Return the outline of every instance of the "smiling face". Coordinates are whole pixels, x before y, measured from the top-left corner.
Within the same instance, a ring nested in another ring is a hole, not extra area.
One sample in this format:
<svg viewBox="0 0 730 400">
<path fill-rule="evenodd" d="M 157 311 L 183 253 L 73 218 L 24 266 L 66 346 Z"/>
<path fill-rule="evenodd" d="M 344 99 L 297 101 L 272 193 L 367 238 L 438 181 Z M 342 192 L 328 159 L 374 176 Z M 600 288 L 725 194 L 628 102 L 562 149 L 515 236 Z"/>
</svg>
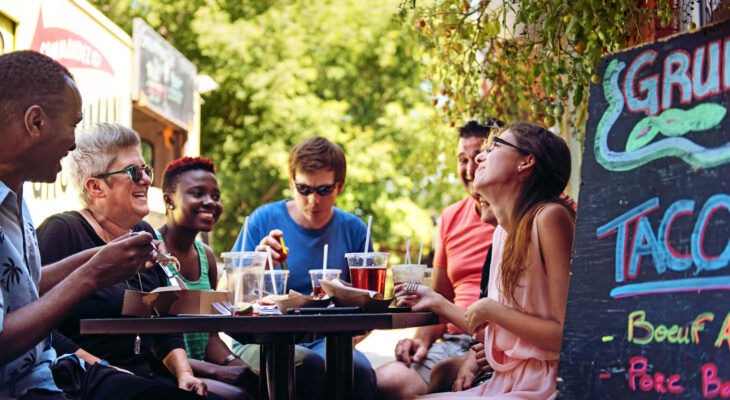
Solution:
<svg viewBox="0 0 730 400">
<path fill-rule="evenodd" d="M 474 185 L 476 193 L 490 200 L 490 195 L 496 195 L 500 188 L 508 184 L 514 184 L 517 179 L 520 172 L 520 165 L 524 163 L 529 156 L 524 155 L 514 148 L 500 143 L 494 143 L 491 150 L 482 152 L 475 158 L 478 163 L 478 167 L 475 173 Z M 500 135 L 501 139 L 513 144 L 516 143 L 514 134 L 510 129 Z"/>
<path fill-rule="evenodd" d="M 295 221 L 304 228 L 313 229 L 318 229 L 325 225 L 331 218 L 333 214 L 333 207 L 337 196 L 342 191 L 342 185 L 340 182 L 334 191 L 327 195 L 323 196 L 314 191 L 306 196 L 299 193 L 294 184 L 306 185 L 312 187 L 316 187 L 335 183 L 334 170 L 321 169 L 311 173 L 304 172 L 297 170 L 294 178 L 290 180 L 290 186 L 291 190 L 294 195 L 294 207 L 290 209 L 290 213 Z"/>
<path fill-rule="evenodd" d="M 106 196 L 101 200 L 105 202 L 105 207 L 113 212 L 118 219 L 128 220 L 133 225 L 137 223 L 150 212 L 147 197 L 147 193 L 151 183 L 151 179 L 146 173 L 142 173 L 142 179 L 135 185 L 127 172 L 108 176 L 99 180 L 105 182 L 100 184 L 104 189 Z M 141 167 L 146 165 L 138 147 L 132 147 L 124 147 L 117 152 L 115 160 L 106 172 L 120 171 L 133 165 Z"/>
<path fill-rule="evenodd" d="M 477 168 L 477 164 L 474 158 L 479 154 L 479 150 L 483 140 L 481 137 L 468 137 L 464 138 L 459 138 L 457 150 L 458 171 L 461 182 L 469 194 L 473 196 L 473 185 L 474 175 Z"/>
<path fill-rule="evenodd" d="M 165 195 L 167 205 L 173 205 L 172 209 L 168 208 L 168 220 L 173 224 L 186 227 L 198 231 L 208 232 L 212 230 L 220 217 L 223 210 L 218 182 L 214 174 L 201 168 L 184 172 L 177 176 L 175 185 L 174 192 Z"/>
<path fill-rule="evenodd" d="M 41 135 L 38 142 L 34 148 L 34 154 L 38 156 L 31 162 L 30 180 L 46 182 L 54 182 L 58 173 L 61 169 L 61 161 L 75 145 L 75 127 L 83 118 L 81 97 L 75 83 L 68 77 L 65 92 L 65 107 L 61 109 L 54 115 L 44 114 L 44 118 L 38 122 Z"/>
</svg>

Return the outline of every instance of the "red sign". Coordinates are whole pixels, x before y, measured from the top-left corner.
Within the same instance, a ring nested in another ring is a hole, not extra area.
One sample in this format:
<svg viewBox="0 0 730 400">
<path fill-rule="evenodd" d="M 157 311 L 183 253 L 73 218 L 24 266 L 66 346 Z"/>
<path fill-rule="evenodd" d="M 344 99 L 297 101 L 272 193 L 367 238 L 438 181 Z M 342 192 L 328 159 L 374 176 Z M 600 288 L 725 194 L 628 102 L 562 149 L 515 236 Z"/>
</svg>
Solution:
<svg viewBox="0 0 730 400">
<path fill-rule="evenodd" d="M 109 62 L 99 50 L 86 39 L 74 32 L 60 28 L 44 27 L 42 17 L 42 10 L 39 10 L 39 16 L 31 46 L 31 50 L 37 51 L 52 58 L 68 68 L 88 68 L 102 70 L 114 75 L 114 72 Z"/>
</svg>

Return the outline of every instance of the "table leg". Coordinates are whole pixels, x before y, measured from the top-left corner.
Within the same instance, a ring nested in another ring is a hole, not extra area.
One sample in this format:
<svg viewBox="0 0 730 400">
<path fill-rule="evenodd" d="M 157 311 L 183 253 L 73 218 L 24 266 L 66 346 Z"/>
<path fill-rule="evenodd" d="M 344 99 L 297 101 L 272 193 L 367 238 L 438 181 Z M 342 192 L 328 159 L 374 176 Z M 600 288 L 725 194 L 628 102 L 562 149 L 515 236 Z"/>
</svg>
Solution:
<svg viewBox="0 0 730 400">
<path fill-rule="evenodd" d="M 354 394 L 353 385 L 353 366 L 352 333 L 332 333 L 326 335 L 326 386 L 328 400 L 352 399 Z"/>
<path fill-rule="evenodd" d="M 293 400 L 295 397 L 294 372 L 294 344 L 280 343 L 275 343 L 271 344 L 261 344 L 262 355 L 265 359 L 265 366 L 268 396 L 270 400 Z"/>
<path fill-rule="evenodd" d="M 259 400 L 269 400 L 268 391 L 268 377 L 266 367 L 266 356 L 264 351 L 263 346 L 260 346 L 259 355 L 260 353 L 259 368 L 260 379 L 259 382 Z"/>
</svg>

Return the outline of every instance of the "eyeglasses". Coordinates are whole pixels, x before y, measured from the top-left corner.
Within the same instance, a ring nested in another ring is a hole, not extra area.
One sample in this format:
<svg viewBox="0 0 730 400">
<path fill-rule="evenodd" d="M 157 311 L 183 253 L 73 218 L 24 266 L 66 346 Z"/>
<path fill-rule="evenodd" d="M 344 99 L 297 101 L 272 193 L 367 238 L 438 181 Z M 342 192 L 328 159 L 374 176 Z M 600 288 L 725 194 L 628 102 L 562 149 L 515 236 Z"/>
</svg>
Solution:
<svg viewBox="0 0 730 400">
<path fill-rule="evenodd" d="M 323 185 L 315 187 L 308 186 L 303 184 L 295 183 L 295 187 L 298 193 L 304 196 L 307 196 L 314 192 L 321 196 L 326 196 L 332 193 L 337 186 L 337 182 L 327 185 Z"/>
<path fill-rule="evenodd" d="M 523 149 L 498 137 L 494 136 L 491 141 L 486 151 L 489 153 L 495 148 L 495 143 L 499 143 L 513 148 L 517 150 L 521 153 L 525 155 L 527 155 L 531 154 L 530 152 Z"/>
<path fill-rule="evenodd" d="M 133 165 L 129 167 L 122 170 L 100 174 L 93 177 L 96 178 L 102 178 L 113 175 L 125 173 L 128 173 L 132 182 L 135 184 L 139 184 L 143 177 L 143 171 L 152 181 L 153 177 L 153 169 L 149 166 L 146 165 L 141 167 L 137 165 Z"/>
</svg>

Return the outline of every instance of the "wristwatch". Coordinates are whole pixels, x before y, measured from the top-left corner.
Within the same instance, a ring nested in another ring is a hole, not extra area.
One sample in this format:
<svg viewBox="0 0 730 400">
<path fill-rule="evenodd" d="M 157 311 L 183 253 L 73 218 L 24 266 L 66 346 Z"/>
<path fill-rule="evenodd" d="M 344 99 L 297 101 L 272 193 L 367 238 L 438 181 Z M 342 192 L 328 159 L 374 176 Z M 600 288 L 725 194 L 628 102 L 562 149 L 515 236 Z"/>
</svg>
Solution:
<svg viewBox="0 0 730 400">
<path fill-rule="evenodd" d="M 231 363 L 231 362 L 237 358 L 238 358 L 237 356 L 233 354 L 229 354 L 224 360 L 225 361 L 221 364 L 223 365 L 227 365 Z"/>
</svg>

